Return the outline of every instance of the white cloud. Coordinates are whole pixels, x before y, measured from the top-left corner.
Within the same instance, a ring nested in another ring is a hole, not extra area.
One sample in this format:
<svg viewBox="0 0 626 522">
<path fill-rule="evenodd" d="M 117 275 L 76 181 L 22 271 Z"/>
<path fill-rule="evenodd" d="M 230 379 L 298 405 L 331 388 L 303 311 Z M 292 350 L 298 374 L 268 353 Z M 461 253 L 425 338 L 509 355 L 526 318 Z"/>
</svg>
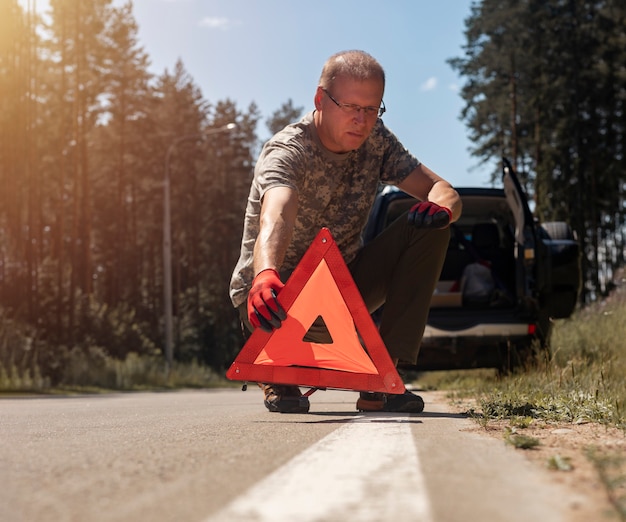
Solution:
<svg viewBox="0 0 626 522">
<path fill-rule="evenodd" d="M 434 90 L 437 86 L 438 81 L 436 77 L 429 77 L 421 86 L 421 90 L 424 91 L 429 91 Z"/>
<path fill-rule="evenodd" d="M 219 29 L 226 30 L 242 23 L 238 20 L 234 20 L 223 17 L 211 17 L 209 16 L 202 19 L 197 23 L 201 27 L 206 27 L 210 29 Z"/>
<path fill-rule="evenodd" d="M 456 93 L 457 92 L 459 92 L 459 85 L 455 83 L 451 83 L 449 86 L 449 90 Z"/>
</svg>

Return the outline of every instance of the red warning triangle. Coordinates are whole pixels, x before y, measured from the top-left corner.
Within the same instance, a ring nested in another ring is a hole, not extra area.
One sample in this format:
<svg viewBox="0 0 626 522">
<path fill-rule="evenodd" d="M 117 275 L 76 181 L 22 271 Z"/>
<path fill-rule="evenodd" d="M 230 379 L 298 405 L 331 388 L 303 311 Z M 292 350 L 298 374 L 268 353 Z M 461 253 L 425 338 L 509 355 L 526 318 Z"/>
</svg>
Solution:
<svg viewBox="0 0 626 522">
<path fill-rule="evenodd" d="M 232 380 L 287 384 L 315 387 L 382 392 L 396 394 L 404 393 L 405 387 L 374 324 L 339 250 L 327 228 L 322 228 L 280 293 L 279 301 L 288 314 L 280 328 L 269 333 L 257 327 L 225 375 Z M 311 326 L 321 316 L 332 340 L 328 343 L 309 342 L 304 339 Z"/>
</svg>

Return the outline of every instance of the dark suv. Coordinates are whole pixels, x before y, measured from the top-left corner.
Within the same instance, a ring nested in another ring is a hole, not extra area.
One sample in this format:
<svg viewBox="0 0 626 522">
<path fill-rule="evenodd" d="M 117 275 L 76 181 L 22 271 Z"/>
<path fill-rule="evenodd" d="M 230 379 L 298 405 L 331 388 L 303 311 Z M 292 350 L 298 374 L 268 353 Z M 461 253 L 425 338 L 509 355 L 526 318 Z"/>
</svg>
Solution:
<svg viewBox="0 0 626 522">
<path fill-rule="evenodd" d="M 581 284 L 580 249 L 569 225 L 563 222 L 537 223 L 531 214 L 526 196 L 509 162 L 503 160 L 503 188 L 457 188 L 463 202 L 462 217 L 451 226 L 451 237 L 441 276 L 434 295 L 416 369 L 423 370 L 461 369 L 487 367 L 509 370 L 522 363 L 539 347 L 547 347 L 552 319 L 569 317 L 575 308 Z M 393 187 L 385 187 L 377 197 L 364 236 L 365 241 L 371 240 L 389 224 L 407 211 L 416 202 L 412 197 Z"/>
</svg>

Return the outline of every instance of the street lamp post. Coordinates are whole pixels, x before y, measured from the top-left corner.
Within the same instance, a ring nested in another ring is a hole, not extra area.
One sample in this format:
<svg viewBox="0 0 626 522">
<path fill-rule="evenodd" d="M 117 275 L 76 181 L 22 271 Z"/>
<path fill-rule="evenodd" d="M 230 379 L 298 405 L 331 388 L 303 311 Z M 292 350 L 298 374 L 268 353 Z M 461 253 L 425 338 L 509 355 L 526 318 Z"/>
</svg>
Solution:
<svg viewBox="0 0 626 522">
<path fill-rule="evenodd" d="M 170 160 L 173 152 L 179 143 L 186 141 L 195 141 L 204 139 L 208 136 L 225 132 L 229 132 L 237 126 L 234 122 L 229 124 L 209 130 L 203 133 L 197 134 L 184 135 L 177 138 L 171 143 L 166 152 L 163 183 L 164 191 L 163 243 L 163 274 L 164 304 L 165 348 L 166 367 L 168 376 L 172 367 L 173 361 L 173 334 L 172 273 L 171 238 L 171 208 L 170 185 Z"/>
</svg>

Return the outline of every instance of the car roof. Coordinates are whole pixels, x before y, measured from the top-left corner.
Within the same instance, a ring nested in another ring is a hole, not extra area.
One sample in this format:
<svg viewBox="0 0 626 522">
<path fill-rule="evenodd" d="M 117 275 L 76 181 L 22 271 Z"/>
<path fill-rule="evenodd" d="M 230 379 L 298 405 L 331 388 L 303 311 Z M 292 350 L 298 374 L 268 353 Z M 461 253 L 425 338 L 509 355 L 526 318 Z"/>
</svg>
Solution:
<svg viewBox="0 0 626 522">
<path fill-rule="evenodd" d="M 455 187 L 455 190 L 462 196 L 494 197 L 505 197 L 504 189 L 500 188 L 476 187 Z M 382 193 L 384 195 L 393 193 L 397 193 L 400 197 L 404 196 L 411 197 L 395 186 L 388 185 L 383 188 Z"/>
</svg>

